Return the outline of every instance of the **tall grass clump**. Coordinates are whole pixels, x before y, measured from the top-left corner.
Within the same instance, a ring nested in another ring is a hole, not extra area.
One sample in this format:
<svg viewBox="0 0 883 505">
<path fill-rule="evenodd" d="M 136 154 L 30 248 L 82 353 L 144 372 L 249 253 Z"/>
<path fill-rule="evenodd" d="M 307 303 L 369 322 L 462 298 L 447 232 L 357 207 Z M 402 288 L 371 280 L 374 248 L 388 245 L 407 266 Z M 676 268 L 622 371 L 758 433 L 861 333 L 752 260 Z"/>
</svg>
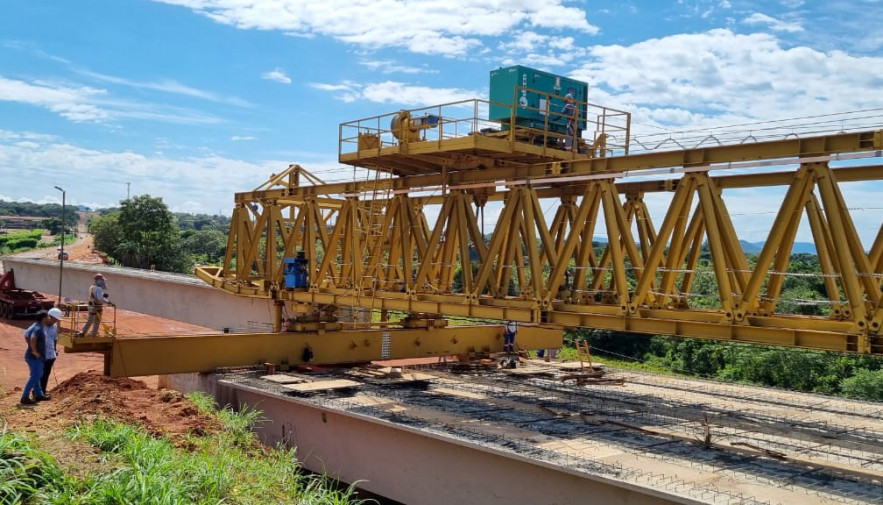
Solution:
<svg viewBox="0 0 883 505">
<path fill-rule="evenodd" d="M 71 439 L 89 444 L 102 452 L 111 472 L 91 480 L 84 485 L 88 490 L 90 503 L 105 505 L 124 503 L 160 505 L 173 504 L 215 504 L 290 503 L 323 505 L 356 503 L 353 487 L 342 491 L 335 488 L 333 481 L 301 473 L 293 450 L 260 446 L 251 429 L 261 418 L 261 413 L 249 407 L 237 412 L 229 408 L 218 409 L 211 398 L 204 395 L 191 395 L 190 399 L 202 412 L 217 417 L 224 429 L 212 435 L 187 437 L 186 449 L 176 447 L 169 439 L 155 437 L 139 427 L 108 420 L 98 420 L 72 428 L 68 433 Z"/>
<path fill-rule="evenodd" d="M 0 504 L 5 505 L 42 501 L 46 490 L 53 491 L 57 487 L 63 487 L 69 483 L 69 479 L 51 457 L 33 447 L 31 443 L 21 435 L 10 432 L 4 426 L 0 435 Z"/>
<path fill-rule="evenodd" d="M 271 448 L 260 445 L 251 429 L 261 421 L 261 413 L 253 408 L 244 408 L 238 412 L 228 408 L 218 409 L 211 398 L 204 395 L 191 395 L 191 401 L 205 414 L 215 417 L 224 428 L 215 433 L 187 436 L 174 442 L 166 437 L 155 436 L 141 427 L 107 419 L 85 421 L 66 429 L 66 443 L 92 449 L 96 460 L 86 468 L 68 469 L 83 477 L 72 476 L 49 455 L 39 450 L 40 438 L 23 436 L 3 429 L 0 439 L 0 505 L 26 504 L 82 505 L 160 505 L 257 504 L 347 505 L 363 503 L 354 497 L 355 487 L 340 490 L 332 479 L 301 472 L 293 450 L 281 447 Z M 42 432 L 41 437 L 53 436 Z"/>
</svg>

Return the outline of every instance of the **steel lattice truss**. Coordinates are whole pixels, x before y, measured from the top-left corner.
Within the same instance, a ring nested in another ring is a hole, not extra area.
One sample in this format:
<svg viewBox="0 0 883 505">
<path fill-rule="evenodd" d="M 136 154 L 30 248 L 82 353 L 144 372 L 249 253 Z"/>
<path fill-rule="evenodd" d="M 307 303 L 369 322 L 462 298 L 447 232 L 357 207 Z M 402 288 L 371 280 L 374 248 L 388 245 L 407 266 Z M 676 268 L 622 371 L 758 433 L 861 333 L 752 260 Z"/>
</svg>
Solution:
<svg viewBox="0 0 883 505">
<path fill-rule="evenodd" d="M 309 304 L 332 304 L 382 310 L 431 313 L 454 316 L 550 323 L 560 325 L 879 354 L 883 353 L 883 339 L 878 336 L 883 322 L 883 228 L 869 249 L 863 247 L 839 183 L 883 179 L 883 166 L 830 167 L 830 160 L 881 156 L 883 132 L 872 131 L 632 155 L 539 160 L 535 163 L 509 162 L 520 145 L 471 135 L 468 145 L 433 141 L 433 146 L 399 145 L 393 154 L 360 152 L 341 161 L 380 171 L 361 180 L 335 184 L 301 184 L 306 172 L 296 165 L 251 192 L 237 194 L 224 266 L 198 268 L 197 275 L 216 286 L 236 294 Z M 827 315 L 799 316 L 776 312 L 801 220 L 808 223 L 818 255 L 827 297 Z M 755 262 L 744 253 L 731 214 L 722 193 L 727 188 L 787 187 L 765 243 Z M 292 256 L 303 250 L 309 263 L 309 290 L 284 290 L 282 258 Z M 713 276 L 718 306 L 699 309 L 690 306 L 698 274 Z M 480 211 L 488 200 L 502 202 L 502 211 L 492 230 L 482 233 Z M 643 197 L 650 192 L 670 195 L 665 215 L 651 216 Z M 410 167 L 409 175 L 381 176 L 385 157 Z M 639 181 L 616 182 L 625 175 L 648 175 Z M 732 168 L 741 168 L 739 175 L 715 175 Z M 607 235 L 607 243 L 592 242 L 596 235 Z M 770 173 L 768 166 L 779 164 L 784 170 Z M 444 167 L 421 172 L 420 166 Z"/>
</svg>

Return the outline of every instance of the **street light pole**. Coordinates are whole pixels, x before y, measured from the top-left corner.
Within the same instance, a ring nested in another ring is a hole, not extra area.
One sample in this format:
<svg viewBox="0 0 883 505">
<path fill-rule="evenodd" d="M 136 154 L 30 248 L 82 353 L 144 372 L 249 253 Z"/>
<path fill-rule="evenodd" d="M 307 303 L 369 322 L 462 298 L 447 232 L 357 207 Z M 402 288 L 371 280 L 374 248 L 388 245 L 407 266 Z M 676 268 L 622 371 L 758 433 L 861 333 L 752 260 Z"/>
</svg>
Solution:
<svg viewBox="0 0 883 505">
<path fill-rule="evenodd" d="M 62 211 L 61 234 L 61 247 L 59 255 L 60 262 L 58 295 L 57 306 L 60 306 L 62 302 L 62 285 L 63 277 L 64 255 L 65 236 L 66 200 L 66 191 L 62 188 L 58 186 L 55 186 L 56 189 L 62 192 Z"/>
</svg>

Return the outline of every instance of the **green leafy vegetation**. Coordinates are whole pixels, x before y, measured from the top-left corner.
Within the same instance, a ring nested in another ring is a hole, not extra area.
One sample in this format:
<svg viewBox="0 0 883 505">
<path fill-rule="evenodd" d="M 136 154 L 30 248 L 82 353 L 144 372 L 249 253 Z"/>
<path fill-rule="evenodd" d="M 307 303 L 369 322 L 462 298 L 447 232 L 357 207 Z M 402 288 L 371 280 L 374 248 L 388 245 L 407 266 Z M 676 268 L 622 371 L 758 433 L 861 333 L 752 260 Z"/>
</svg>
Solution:
<svg viewBox="0 0 883 505">
<path fill-rule="evenodd" d="M 659 336 L 649 336 L 598 330 L 577 330 L 566 333 L 565 342 L 569 346 L 562 351 L 562 359 L 577 359 L 572 343 L 577 339 L 586 339 L 591 346 L 593 353 L 611 366 L 753 384 L 776 387 L 799 391 L 845 396 L 861 400 L 883 401 L 883 359 L 875 356 L 836 353 L 802 349 L 780 348 Z"/>
<path fill-rule="evenodd" d="M 26 231 L 19 231 L 6 234 L 0 234 L 0 254 L 6 254 L 25 251 L 36 248 L 42 245 L 44 247 L 49 245 L 40 241 L 44 230 L 38 229 Z"/>
<path fill-rule="evenodd" d="M 106 212 L 92 220 L 90 227 L 96 248 L 121 265 L 139 268 L 154 268 L 161 271 L 190 272 L 195 264 L 216 264 L 223 260 L 227 242 L 226 230 L 229 225 L 229 218 L 203 215 L 173 214 L 160 198 L 142 195 L 121 201 L 121 208 Z"/>
<path fill-rule="evenodd" d="M 0 504 L 130 504 L 134 505 L 197 504 L 249 504 L 260 503 L 342 505 L 360 503 L 354 496 L 354 487 L 340 490 L 331 479 L 300 472 L 293 450 L 260 446 L 250 428 L 260 420 L 260 413 L 252 409 L 235 412 L 229 409 L 218 410 L 210 397 L 198 394 L 189 396 L 200 410 L 218 418 L 224 429 L 215 434 L 188 436 L 183 448 L 175 445 L 168 439 L 152 435 L 140 427 L 104 419 L 78 424 L 66 432 L 69 443 L 84 444 L 99 454 L 99 464 L 90 467 L 85 476 L 74 476 L 73 469 L 62 468 L 52 457 L 38 449 L 38 442 L 4 430 L 0 439 Z"/>
</svg>

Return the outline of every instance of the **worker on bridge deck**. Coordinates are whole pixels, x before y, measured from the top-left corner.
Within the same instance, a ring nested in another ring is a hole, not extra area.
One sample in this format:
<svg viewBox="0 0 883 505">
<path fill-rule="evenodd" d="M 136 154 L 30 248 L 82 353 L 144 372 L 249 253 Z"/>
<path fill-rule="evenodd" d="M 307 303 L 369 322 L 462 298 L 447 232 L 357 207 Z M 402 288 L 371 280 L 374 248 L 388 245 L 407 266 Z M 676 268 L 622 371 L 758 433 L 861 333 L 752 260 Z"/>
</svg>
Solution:
<svg viewBox="0 0 883 505">
<path fill-rule="evenodd" d="M 91 336 L 95 338 L 99 329 L 104 303 L 109 303 L 109 296 L 106 292 L 107 286 L 103 275 L 98 273 L 93 276 L 93 283 L 90 290 L 88 305 L 88 317 L 83 329 L 76 335 L 84 337 L 91 328 Z"/>
<path fill-rule="evenodd" d="M 516 321 L 507 321 L 505 325 L 503 351 L 506 352 L 515 352 L 515 338 L 517 333 L 518 325 Z"/>
</svg>

